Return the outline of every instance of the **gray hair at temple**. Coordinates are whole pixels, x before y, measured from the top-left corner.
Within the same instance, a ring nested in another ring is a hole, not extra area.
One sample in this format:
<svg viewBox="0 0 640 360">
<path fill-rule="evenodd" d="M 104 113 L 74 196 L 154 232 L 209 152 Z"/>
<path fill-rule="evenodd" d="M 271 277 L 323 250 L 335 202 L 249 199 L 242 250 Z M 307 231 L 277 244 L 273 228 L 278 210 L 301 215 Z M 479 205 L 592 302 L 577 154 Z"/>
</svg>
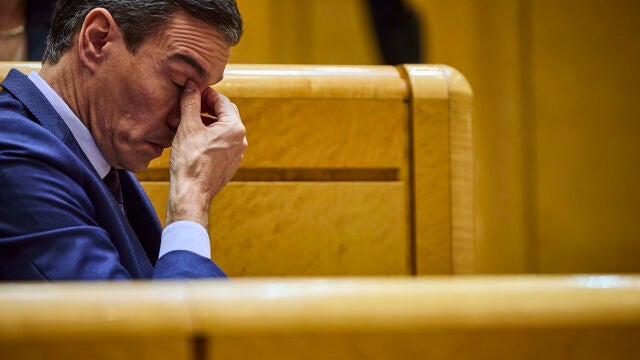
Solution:
<svg viewBox="0 0 640 360">
<path fill-rule="evenodd" d="M 58 0 L 53 16 L 43 61 L 54 64 L 58 62 L 65 51 L 71 48 L 74 36 L 81 28 L 85 18 L 92 9 L 100 7 L 109 11 L 122 31 L 125 43 L 129 51 L 134 53 L 139 45 L 151 35 L 164 26 L 175 12 L 181 11 L 214 27 L 231 47 L 239 42 L 242 32 L 242 19 L 238 10 L 235 0 Z"/>
</svg>

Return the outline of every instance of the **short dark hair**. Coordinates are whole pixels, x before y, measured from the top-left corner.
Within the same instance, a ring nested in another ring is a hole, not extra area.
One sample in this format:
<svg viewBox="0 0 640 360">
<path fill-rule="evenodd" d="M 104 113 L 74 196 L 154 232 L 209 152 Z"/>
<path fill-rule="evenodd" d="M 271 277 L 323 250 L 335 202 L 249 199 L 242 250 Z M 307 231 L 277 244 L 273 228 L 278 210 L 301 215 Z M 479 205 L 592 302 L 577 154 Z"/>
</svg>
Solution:
<svg viewBox="0 0 640 360">
<path fill-rule="evenodd" d="M 109 11 L 122 31 L 125 43 L 129 51 L 133 53 L 141 43 L 163 26 L 167 24 L 172 14 L 181 11 L 214 27 L 222 36 L 229 46 L 233 46 L 238 43 L 242 34 L 242 19 L 239 13 L 235 0 L 58 0 L 55 7 L 43 62 L 57 63 L 65 51 L 72 47 L 72 42 L 75 35 L 81 28 L 85 18 L 92 9 L 100 7 Z"/>
</svg>

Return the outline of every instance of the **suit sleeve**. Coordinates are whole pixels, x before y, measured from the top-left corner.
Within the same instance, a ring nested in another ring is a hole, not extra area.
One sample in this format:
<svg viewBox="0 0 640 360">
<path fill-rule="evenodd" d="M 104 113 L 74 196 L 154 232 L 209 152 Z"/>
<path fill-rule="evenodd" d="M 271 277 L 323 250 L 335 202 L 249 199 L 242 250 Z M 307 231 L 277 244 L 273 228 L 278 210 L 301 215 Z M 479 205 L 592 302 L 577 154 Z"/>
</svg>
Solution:
<svg viewBox="0 0 640 360">
<path fill-rule="evenodd" d="M 220 278 L 226 278 L 227 276 L 217 265 L 208 258 L 185 250 L 174 250 L 160 257 L 156 264 L 154 272 L 154 278 L 161 279 L 187 279 L 211 277 Z"/>
</svg>

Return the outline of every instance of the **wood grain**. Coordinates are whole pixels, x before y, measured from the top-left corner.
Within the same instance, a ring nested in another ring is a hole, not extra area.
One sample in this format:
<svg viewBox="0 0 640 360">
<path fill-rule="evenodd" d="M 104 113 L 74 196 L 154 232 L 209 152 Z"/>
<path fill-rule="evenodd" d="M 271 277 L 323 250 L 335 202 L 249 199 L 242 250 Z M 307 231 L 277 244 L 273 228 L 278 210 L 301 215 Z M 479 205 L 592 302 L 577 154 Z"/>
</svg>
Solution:
<svg viewBox="0 0 640 360">
<path fill-rule="evenodd" d="M 232 182 L 213 200 L 210 218 L 210 233 L 213 259 L 231 276 L 267 276 L 406 275 L 410 274 L 409 261 L 412 254 L 408 237 L 406 206 L 404 198 L 404 185 L 399 182 Z M 154 205 L 160 214 L 164 214 L 169 183 L 155 182 L 143 182 L 143 187 L 154 200 Z"/>
</svg>

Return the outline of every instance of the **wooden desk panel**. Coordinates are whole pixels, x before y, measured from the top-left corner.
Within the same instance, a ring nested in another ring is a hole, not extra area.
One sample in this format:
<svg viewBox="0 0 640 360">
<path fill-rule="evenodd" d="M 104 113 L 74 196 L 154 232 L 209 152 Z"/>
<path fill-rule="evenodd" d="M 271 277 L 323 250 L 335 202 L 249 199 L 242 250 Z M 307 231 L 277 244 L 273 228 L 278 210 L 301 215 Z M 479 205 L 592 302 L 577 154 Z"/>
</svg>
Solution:
<svg viewBox="0 0 640 360">
<path fill-rule="evenodd" d="M 294 359 L 334 359 L 338 360 L 359 359 L 424 359 L 489 360 L 500 359 L 555 360 L 578 359 L 590 360 L 613 359 L 637 359 L 640 355 L 636 340 L 640 335 L 640 326 L 630 327 L 596 328 L 539 329 L 459 330 L 438 330 L 415 332 L 396 331 L 392 332 L 378 332 L 373 328 L 362 333 L 316 334 L 289 334 L 242 336 L 226 335 L 217 337 L 210 344 L 207 352 L 209 360 L 244 359 L 258 358 L 265 360 Z"/>
<path fill-rule="evenodd" d="M 232 182 L 213 200 L 210 219 L 213 258 L 230 276 L 278 276 L 293 275 L 316 276 L 343 275 L 411 275 L 410 260 L 413 255 L 409 239 L 405 198 L 405 186 L 402 182 L 392 181 L 388 182 Z M 154 200 L 154 205 L 164 221 L 164 210 L 167 204 L 168 182 L 143 182 L 144 189 Z"/>
<path fill-rule="evenodd" d="M 292 98 L 276 99 L 232 98 L 238 107 L 246 127 L 249 146 L 245 154 L 241 167 L 267 169 L 279 168 L 296 169 L 316 168 L 329 169 L 349 168 L 366 169 L 395 169 L 406 173 L 409 165 L 406 160 L 408 152 L 408 128 L 409 110 L 403 100 L 313 99 L 302 99 Z M 169 150 L 163 156 L 153 161 L 146 172 L 139 174 L 139 178 L 144 179 L 153 174 L 164 174 L 164 180 L 168 179 Z M 157 179 L 163 175 L 154 175 Z"/>
<path fill-rule="evenodd" d="M 140 359 L 177 360 L 187 360 L 194 359 L 193 343 L 186 339 L 173 336 L 163 337 L 142 335 L 137 337 L 107 337 L 99 336 L 82 338 L 78 337 L 71 340 L 67 338 L 57 339 L 44 339 L 21 341 L 0 342 L 0 358 L 10 360 L 88 360 Z"/>
</svg>

